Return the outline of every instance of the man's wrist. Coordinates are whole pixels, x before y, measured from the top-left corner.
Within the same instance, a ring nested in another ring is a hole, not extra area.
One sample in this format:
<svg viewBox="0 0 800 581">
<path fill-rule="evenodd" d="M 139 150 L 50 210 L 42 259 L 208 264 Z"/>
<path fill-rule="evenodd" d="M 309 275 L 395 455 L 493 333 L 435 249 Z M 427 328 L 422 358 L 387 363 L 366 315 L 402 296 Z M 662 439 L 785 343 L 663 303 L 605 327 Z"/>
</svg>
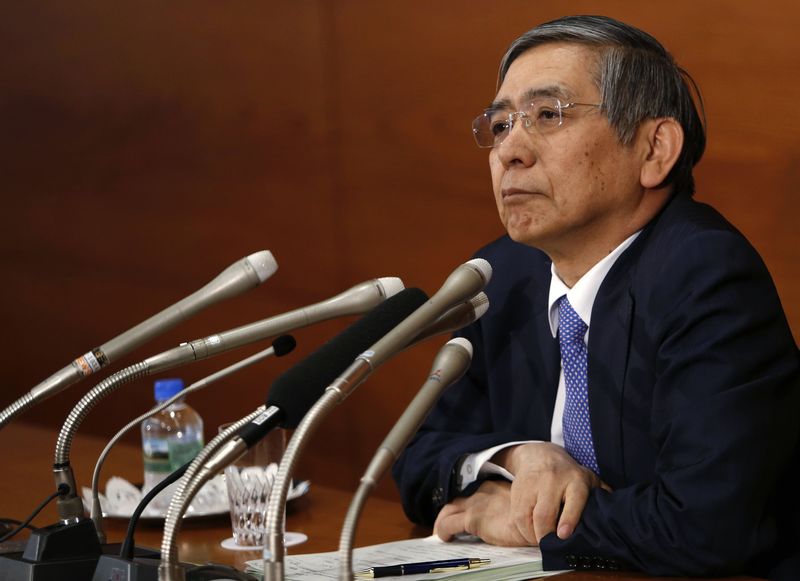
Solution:
<svg viewBox="0 0 800 581">
<path fill-rule="evenodd" d="M 495 474 L 512 481 L 513 477 L 505 467 L 497 465 L 492 460 L 499 452 L 506 448 L 516 446 L 526 443 L 528 441 L 516 441 L 512 442 L 507 442 L 475 453 L 471 453 L 461 457 L 457 462 L 454 469 L 459 473 L 451 477 L 451 484 L 456 484 L 457 488 L 451 489 L 457 492 L 464 489 L 477 479 L 493 474 Z"/>
<path fill-rule="evenodd" d="M 514 452 L 523 446 L 530 444 L 528 443 L 521 444 L 510 446 L 498 451 L 489 461 L 497 465 L 515 475 L 517 472 L 517 466 L 515 461 L 517 454 Z"/>
</svg>

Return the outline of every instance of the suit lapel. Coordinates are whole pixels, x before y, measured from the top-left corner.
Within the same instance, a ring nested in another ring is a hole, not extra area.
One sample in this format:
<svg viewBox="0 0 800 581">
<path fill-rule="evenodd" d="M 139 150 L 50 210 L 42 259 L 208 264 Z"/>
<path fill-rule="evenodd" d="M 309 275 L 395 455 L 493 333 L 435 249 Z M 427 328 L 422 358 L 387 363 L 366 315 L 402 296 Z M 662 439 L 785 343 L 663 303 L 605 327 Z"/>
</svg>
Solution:
<svg viewBox="0 0 800 581">
<path fill-rule="evenodd" d="M 542 279 L 537 278 L 538 284 L 532 281 L 525 290 L 525 294 L 531 297 L 531 310 L 528 316 L 518 318 L 510 328 L 510 343 L 512 351 L 512 368 L 516 370 L 514 380 L 518 385 L 520 390 L 525 390 L 530 394 L 531 408 L 525 412 L 529 418 L 532 438 L 550 441 L 550 432 L 557 391 L 560 368 L 560 355 L 557 340 L 553 338 L 550 332 L 547 308 L 549 285 L 542 284 Z M 518 372 L 524 369 L 524 375 Z"/>
<path fill-rule="evenodd" d="M 588 348 L 588 388 L 590 415 L 594 445 L 601 479 L 613 487 L 620 487 L 626 482 L 623 452 L 622 429 L 622 418 L 623 400 L 630 345 L 631 324 L 635 309 L 635 302 L 631 292 L 631 266 L 640 246 L 638 239 L 617 261 L 600 287 L 593 306 Z"/>
</svg>

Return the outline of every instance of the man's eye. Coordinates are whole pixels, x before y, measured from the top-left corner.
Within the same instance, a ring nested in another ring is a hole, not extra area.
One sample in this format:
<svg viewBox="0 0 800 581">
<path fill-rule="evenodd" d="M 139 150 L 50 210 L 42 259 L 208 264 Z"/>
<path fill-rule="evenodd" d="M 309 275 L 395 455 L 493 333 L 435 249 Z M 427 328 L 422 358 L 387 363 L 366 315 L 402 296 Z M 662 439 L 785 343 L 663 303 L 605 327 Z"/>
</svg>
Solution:
<svg viewBox="0 0 800 581">
<path fill-rule="evenodd" d="M 493 135 L 497 136 L 508 130 L 508 119 L 504 120 L 499 120 L 491 122 L 490 129 Z"/>
<path fill-rule="evenodd" d="M 556 110 L 548 108 L 541 108 L 537 113 L 537 119 L 548 122 L 557 121 L 559 120 L 559 114 Z"/>
</svg>

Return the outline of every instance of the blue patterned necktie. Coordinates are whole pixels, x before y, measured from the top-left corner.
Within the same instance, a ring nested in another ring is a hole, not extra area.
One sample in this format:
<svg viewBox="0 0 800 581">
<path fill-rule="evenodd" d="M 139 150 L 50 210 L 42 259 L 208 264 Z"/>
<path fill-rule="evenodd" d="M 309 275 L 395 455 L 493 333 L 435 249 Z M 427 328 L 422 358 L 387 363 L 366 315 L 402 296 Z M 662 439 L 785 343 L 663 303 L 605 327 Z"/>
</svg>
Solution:
<svg viewBox="0 0 800 581">
<path fill-rule="evenodd" d="M 584 338 L 587 328 L 586 324 L 574 310 L 565 295 L 559 299 L 559 339 L 566 391 L 566 397 L 563 421 L 563 432 L 566 451 L 581 464 L 599 474 L 593 442 L 589 414 L 587 380 L 587 352 Z"/>
</svg>

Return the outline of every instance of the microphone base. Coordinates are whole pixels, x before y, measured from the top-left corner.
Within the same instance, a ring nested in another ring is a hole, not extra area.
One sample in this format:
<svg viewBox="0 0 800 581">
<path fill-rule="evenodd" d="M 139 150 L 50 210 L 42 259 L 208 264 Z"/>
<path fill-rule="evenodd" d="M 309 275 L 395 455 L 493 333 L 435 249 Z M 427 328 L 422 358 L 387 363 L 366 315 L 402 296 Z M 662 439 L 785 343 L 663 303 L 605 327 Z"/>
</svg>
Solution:
<svg viewBox="0 0 800 581">
<path fill-rule="evenodd" d="M 123 558 L 118 555 L 105 554 L 99 558 L 91 581 L 158 581 L 159 575 L 160 554 L 156 553 L 153 557 L 136 557 L 132 560 Z"/>
<path fill-rule="evenodd" d="M 97 562 L 97 558 L 82 558 L 66 560 L 54 560 L 39 562 L 28 561 L 20 553 L 0 556 L 0 581 L 63 581 L 67 579 L 77 581 L 91 581 Z"/>
<path fill-rule="evenodd" d="M 92 581 L 159 581 L 159 555 L 152 557 L 137 557 L 132 560 L 125 559 L 116 555 L 102 555 L 98 561 Z M 199 566 L 180 562 L 179 567 L 183 570 L 186 581 L 233 580 L 246 580 L 258 581 L 255 577 L 226 566 L 209 564 Z"/>
<path fill-rule="evenodd" d="M 0 581 L 90 581 L 94 579 L 101 579 L 96 575 L 101 563 L 109 559 L 122 560 L 117 556 L 121 547 L 120 543 L 103 545 L 103 551 L 109 553 L 98 558 L 92 557 L 64 560 L 52 560 L 37 562 L 28 560 L 23 557 L 23 553 L 13 553 L 0 556 Z M 160 553 L 147 549 L 136 548 L 136 555 L 142 555 L 134 560 L 142 560 L 151 559 L 155 564 L 155 576 L 151 578 L 158 581 L 158 561 Z M 118 570 L 123 574 L 126 570 L 123 565 L 107 569 L 108 576 L 102 577 L 103 581 L 111 579 L 122 581 L 130 581 L 151 579 L 147 577 L 125 576 L 114 577 L 110 574 Z"/>
<path fill-rule="evenodd" d="M 28 540 L 23 556 L 26 560 L 34 562 L 57 560 L 66 560 L 92 558 L 96 561 L 102 553 L 93 521 L 87 519 L 83 519 L 67 525 L 59 524 L 47 526 L 32 532 Z"/>
<path fill-rule="evenodd" d="M 89 519 L 85 519 L 69 525 L 56 524 L 34 531 L 29 538 L 23 552 L 0 555 L 0 581 L 91 581 L 99 559 L 103 553 L 119 553 L 121 544 L 100 545 L 93 522 Z M 143 549 L 137 550 L 136 555 L 160 557 L 158 552 Z"/>
</svg>

